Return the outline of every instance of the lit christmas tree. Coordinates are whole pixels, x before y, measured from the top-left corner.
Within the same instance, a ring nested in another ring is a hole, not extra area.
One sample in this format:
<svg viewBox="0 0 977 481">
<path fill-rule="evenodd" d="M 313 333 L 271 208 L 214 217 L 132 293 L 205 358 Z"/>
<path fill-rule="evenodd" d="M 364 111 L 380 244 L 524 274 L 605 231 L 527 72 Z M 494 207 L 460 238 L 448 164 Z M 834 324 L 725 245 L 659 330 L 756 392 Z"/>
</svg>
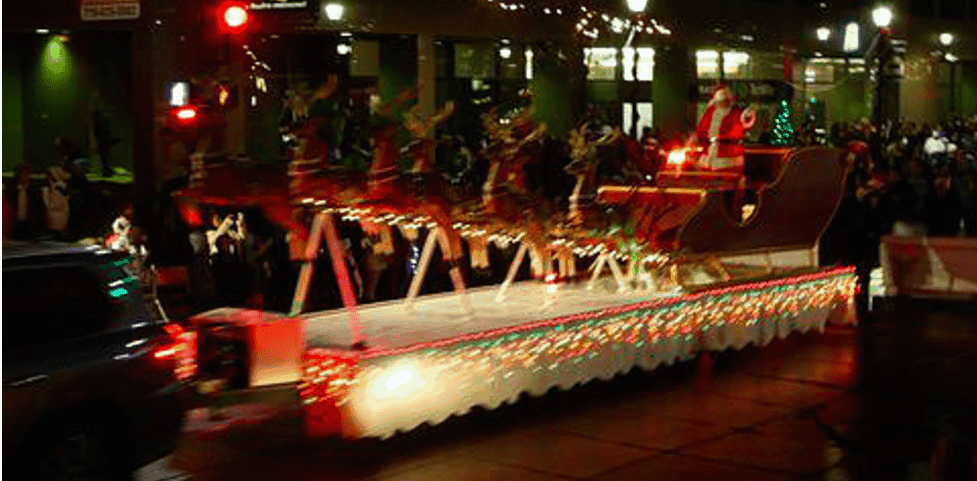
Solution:
<svg viewBox="0 0 977 481">
<path fill-rule="evenodd" d="M 790 120 L 792 112 L 791 104 L 786 100 L 782 100 L 778 106 L 777 112 L 773 120 L 771 130 L 771 145 L 792 145 L 795 141 L 795 132 Z"/>
</svg>

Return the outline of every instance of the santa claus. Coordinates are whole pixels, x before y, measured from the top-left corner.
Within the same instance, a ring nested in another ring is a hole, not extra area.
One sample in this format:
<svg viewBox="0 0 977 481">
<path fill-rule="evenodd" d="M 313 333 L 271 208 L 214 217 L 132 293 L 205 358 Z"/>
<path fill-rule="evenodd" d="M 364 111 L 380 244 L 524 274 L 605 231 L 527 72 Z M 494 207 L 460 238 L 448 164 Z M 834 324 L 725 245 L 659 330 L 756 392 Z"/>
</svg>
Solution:
<svg viewBox="0 0 977 481">
<path fill-rule="evenodd" d="M 743 174 L 744 150 L 743 142 L 745 134 L 753 125 L 756 119 L 756 112 L 751 106 L 745 109 L 735 106 L 733 93 L 726 85 L 720 85 L 715 92 L 696 128 L 695 134 L 691 140 L 692 145 L 706 149 L 698 161 L 699 167 L 704 170 L 720 172 Z"/>
</svg>

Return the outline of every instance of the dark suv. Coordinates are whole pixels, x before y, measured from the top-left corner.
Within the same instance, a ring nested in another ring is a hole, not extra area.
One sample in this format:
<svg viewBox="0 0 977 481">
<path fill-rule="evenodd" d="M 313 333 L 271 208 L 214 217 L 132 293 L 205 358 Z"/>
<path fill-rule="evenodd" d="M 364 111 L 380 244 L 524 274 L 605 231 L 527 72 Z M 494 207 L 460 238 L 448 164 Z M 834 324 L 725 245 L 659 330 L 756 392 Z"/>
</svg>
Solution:
<svg viewBox="0 0 977 481">
<path fill-rule="evenodd" d="M 178 380 L 180 354 L 187 346 L 178 327 L 165 321 L 165 316 L 148 297 L 129 258 L 100 249 L 51 244 L 3 243 L 3 262 L 3 447 L 4 473 L 14 479 L 130 479 L 135 468 L 173 452 L 182 426 L 181 402 L 184 384 Z"/>
</svg>

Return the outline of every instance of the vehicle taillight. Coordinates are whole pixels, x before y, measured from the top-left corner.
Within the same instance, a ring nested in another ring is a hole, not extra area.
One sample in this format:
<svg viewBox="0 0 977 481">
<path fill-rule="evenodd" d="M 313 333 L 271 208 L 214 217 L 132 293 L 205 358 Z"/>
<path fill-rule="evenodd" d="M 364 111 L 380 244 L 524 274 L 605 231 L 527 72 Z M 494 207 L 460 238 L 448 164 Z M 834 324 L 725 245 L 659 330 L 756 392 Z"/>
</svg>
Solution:
<svg viewBox="0 0 977 481">
<path fill-rule="evenodd" d="M 688 160 L 687 155 L 687 149 L 676 149 L 668 153 L 667 159 L 667 163 L 671 165 L 677 166 L 681 166 L 685 164 Z"/>
<path fill-rule="evenodd" d="M 154 357 L 157 359 L 169 359 L 175 357 L 177 349 L 174 345 L 168 344 L 159 348 L 154 352 Z"/>
<path fill-rule="evenodd" d="M 168 336 L 168 340 L 153 351 L 153 357 L 162 360 L 176 360 L 174 371 L 178 380 L 186 380 L 194 376 L 197 370 L 196 355 L 196 334 L 185 330 L 177 324 L 170 323 L 164 326 Z"/>
</svg>

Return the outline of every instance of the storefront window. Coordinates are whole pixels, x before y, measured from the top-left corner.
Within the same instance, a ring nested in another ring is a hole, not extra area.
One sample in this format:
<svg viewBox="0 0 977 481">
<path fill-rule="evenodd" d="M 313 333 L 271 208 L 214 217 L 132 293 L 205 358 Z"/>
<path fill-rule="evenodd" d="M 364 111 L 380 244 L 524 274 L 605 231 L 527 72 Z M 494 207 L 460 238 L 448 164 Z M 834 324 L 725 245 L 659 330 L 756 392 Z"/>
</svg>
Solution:
<svg viewBox="0 0 977 481">
<path fill-rule="evenodd" d="M 726 78 L 735 79 L 745 79 L 750 78 L 750 54 L 743 52 L 723 52 L 723 69 Z"/>
<path fill-rule="evenodd" d="M 637 132 L 639 137 L 644 127 L 651 128 L 653 114 L 652 103 L 648 102 L 637 102 L 638 122 L 638 128 Z M 632 103 L 622 103 L 622 126 L 625 132 L 631 132 L 633 124 Z"/>
<path fill-rule="evenodd" d="M 750 78 L 750 54 L 743 52 L 730 51 L 722 53 L 723 63 L 723 69 L 725 78 L 734 79 L 745 79 Z M 696 52 L 697 69 L 698 79 L 714 79 L 719 78 L 719 52 L 712 50 L 702 50 Z"/>
<path fill-rule="evenodd" d="M 650 48 L 638 47 L 638 55 L 637 76 L 639 81 L 653 81 L 654 59 L 654 49 Z M 634 57 L 634 48 L 624 48 L 622 50 L 623 62 L 623 76 L 625 81 L 633 81 Z"/>
<path fill-rule="evenodd" d="M 500 47 L 498 51 L 499 55 L 500 77 L 504 79 L 519 80 L 523 78 L 525 69 L 524 64 L 524 56 L 519 55 L 520 49 L 514 45 L 506 44 Z"/>
<path fill-rule="evenodd" d="M 616 80 L 615 72 L 617 65 L 617 49 L 613 48 L 588 48 L 584 50 L 584 61 L 588 69 L 587 80 Z"/>
<path fill-rule="evenodd" d="M 350 73 L 352 76 L 375 77 L 379 75 L 379 44 L 377 41 L 365 40 L 354 40 L 352 44 L 350 63 Z"/>
<path fill-rule="evenodd" d="M 805 83 L 833 83 L 835 79 L 835 64 L 832 59 L 814 59 L 805 67 Z M 843 63 L 845 61 L 841 59 Z"/>
<path fill-rule="evenodd" d="M 778 53 L 774 54 L 752 54 L 750 60 L 750 67 L 751 79 L 756 80 L 782 80 L 784 75 L 784 58 L 783 54 Z"/>
<path fill-rule="evenodd" d="M 443 41 L 437 41 L 434 43 L 435 57 L 435 69 L 437 78 L 451 78 L 451 72 L 450 64 L 452 47 Z"/>
<path fill-rule="evenodd" d="M 698 79 L 714 79 L 719 78 L 719 65 L 718 61 L 719 55 L 717 51 L 709 50 L 696 51 L 697 73 Z"/>
<path fill-rule="evenodd" d="M 456 44 L 455 49 L 455 78 L 464 78 L 491 79 L 496 78 L 495 65 L 496 50 L 493 44 L 487 43 L 485 44 Z"/>
</svg>

